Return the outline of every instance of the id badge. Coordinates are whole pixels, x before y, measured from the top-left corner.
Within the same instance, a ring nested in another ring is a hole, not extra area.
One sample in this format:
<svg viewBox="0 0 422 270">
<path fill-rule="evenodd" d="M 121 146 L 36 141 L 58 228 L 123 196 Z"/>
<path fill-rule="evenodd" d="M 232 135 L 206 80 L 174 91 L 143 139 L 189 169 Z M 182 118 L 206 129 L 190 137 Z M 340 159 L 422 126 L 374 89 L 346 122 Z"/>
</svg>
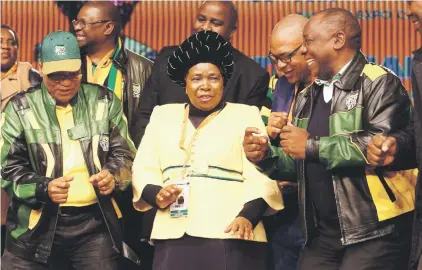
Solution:
<svg viewBox="0 0 422 270">
<path fill-rule="evenodd" d="M 175 202 L 173 202 L 170 206 L 170 217 L 176 218 L 179 217 L 184 217 L 188 216 L 189 193 L 189 189 L 190 184 L 189 182 L 185 180 L 186 181 L 179 181 L 174 183 L 177 187 L 182 189 L 182 191 L 179 195 Z"/>
</svg>

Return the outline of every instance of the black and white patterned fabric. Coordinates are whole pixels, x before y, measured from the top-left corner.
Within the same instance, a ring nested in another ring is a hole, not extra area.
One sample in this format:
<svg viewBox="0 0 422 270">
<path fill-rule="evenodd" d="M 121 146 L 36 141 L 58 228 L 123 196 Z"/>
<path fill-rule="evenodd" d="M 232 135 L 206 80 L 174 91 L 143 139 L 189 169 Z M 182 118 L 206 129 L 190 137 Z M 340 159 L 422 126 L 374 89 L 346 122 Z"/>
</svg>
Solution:
<svg viewBox="0 0 422 270">
<path fill-rule="evenodd" d="M 225 85 L 233 73 L 234 64 L 231 44 L 218 34 L 212 31 L 205 31 L 197 32 L 184 41 L 168 60 L 167 73 L 172 81 L 184 87 L 185 85 L 185 77 L 191 67 L 192 67 L 199 63 L 211 63 L 217 66 L 220 70 L 224 79 Z"/>
</svg>

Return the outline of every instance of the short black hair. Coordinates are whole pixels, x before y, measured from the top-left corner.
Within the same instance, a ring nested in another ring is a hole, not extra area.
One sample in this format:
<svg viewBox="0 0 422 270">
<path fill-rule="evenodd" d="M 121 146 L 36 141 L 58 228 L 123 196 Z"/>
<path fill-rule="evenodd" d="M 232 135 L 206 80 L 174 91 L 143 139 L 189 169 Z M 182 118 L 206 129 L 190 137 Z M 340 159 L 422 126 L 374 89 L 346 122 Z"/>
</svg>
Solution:
<svg viewBox="0 0 422 270">
<path fill-rule="evenodd" d="M 16 32 L 13 28 L 8 25 L 4 24 L 1 24 L 1 28 L 7 29 L 8 30 L 12 32 L 14 36 L 16 44 L 16 46 L 20 47 L 19 46 L 19 40 Z"/>
<path fill-rule="evenodd" d="M 227 8 L 228 8 L 232 16 L 230 16 L 230 20 L 229 24 L 231 29 L 231 31 L 233 31 L 237 28 L 238 16 L 238 12 L 236 7 L 232 1 L 203 1 L 201 5 L 201 7 L 208 2 L 217 2 L 222 4 Z"/>
<path fill-rule="evenodd" d="M 119 35 L 120 31 L 122 28 L 122 17 L 120 12 L 121 12 L 117 6 L 111 2 L 105 1 L 101 2 L 97 2 L 91 1 L 93 2 L 86 2 L 83 6 L 93 7 L 101 10 L 101 12 L 105 15 L 107 19 L 113 21 L 115 27 L 113 31 L 113 37 L 117 38 Z"/>
<path fill-rule="evenodd" d="M 316 15 L 322 16 L 321 22 L 323 22 L 330 26 L 333 30 L 345 32 L 348 42 L 354 49 L 359 50 L 361 49 L 361 32 L 362 34 L 361 28 L 359 22 L 355 16 L 349 11 L 345 9 L 341 8 L 328 8 L 330 9 L 323 10 L 315 14 Z"/>
</svg>

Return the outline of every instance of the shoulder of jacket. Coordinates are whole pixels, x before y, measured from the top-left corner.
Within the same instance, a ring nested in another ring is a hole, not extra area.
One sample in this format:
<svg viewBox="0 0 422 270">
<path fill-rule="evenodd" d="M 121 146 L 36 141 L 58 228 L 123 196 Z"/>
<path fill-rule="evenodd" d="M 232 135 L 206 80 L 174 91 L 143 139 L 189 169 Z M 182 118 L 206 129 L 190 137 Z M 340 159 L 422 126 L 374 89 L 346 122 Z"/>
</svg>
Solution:
<svg viewBox="0 0 422 270">
<path fill-rule="evenodd" d="M 113 98 L 113 92 L 106 87 L 101 85 L 96 84 L 87 82 L 81 84 L 81 88 L 84 92 L 85 97 L 87 97 L 90 101 L 91 99 L 95 101 L 100 99 L 104 99 L 107 95 L 108 100 Z"/>
<path fill-rule="evenodd" d="M 36 75 L 40 77 L 41 77 L 40 72 L 39 73 L 36 69 L 32 68 L 29 70 L 30 75 L 31 74 Z"/>
<path fill-rule="evenodd" d="M 180 46 L 166 46 L 164 47 L 160 50 L 158 55 L 164 55 L 173 53 L 173 51 L 174 51 Z"/>
<path fill-rule="evenodd" d="M 232 103 L 228 102 L 226 106 L 227 106 L 226 108 L 232 113 L 239 115 L 240 114 L 244 116 L 247 115 L 251 115 L 257 113 L 259 113 L 259 111 L 258 107 L 251 105 L 236 103 Z"/>
<path fill-rule="evenodd" d="M 386 75 L 389 73 L 384 67 L 371 63 L 369 63 L 365 65 L 361 73 L 361 76 L 364 75 L 372 81 L 373 81 L 384 75 Z"/>
<path fill-rule="evenodd" d="M 257 73 L 261 73 L 258 75 L 262 75 L 268 72 L 258 63 L 238 50 L 237 49 L 233 49 L 233 56 L 235 64 L 238 68 L 240 70 L 256 74 Z"/>
<path fill-rule="evenodd" d="M 297 94 L 297 97 L 302 97 L 306 95 L 312 88 L 314 84 L 313 82 L 311 85 L 310 83 L 310 85 L 306 87 L 301 91 Z"/>
<path fill-rule="evenodd" d="M 31 97 L 34 93 L 37 97 L 37 93 L 41 91 L 41 89 L 38 84 L 37 86 L 31 87 L 24 91 L 19 92 L 15 95 L 9 100 L 9 103 L 12 103 L 14 110 L 17 111 L 23 110 L 29 108 L 28 98 L 29 99 L 33 98 L 35 97 Z M 38 104 L 38 102 L 33 102 L 33 104 Z"/>
<path fill-rule="evenodd" d="M 176 104 L 171 104 L 159 105 L 155 106 L 153 111 L 156 112 L 153 114 L 160 115 L 167 115 L 165 116 L 170 117 L 173 115 L 179 110 L 183 110 L 183 109 L 185 105 L 184 103 L 174 103 Z"/>
<path fill-rule="evenodd" d="M 151 65 L 151 67 L 153 63 L 154 62 L 149 59 L 134 52 L 128 49 L 125 49 L 125 53 L 128 60 L 128 61 L 132 61 L 139 62 L 144 65 Z"/>
</svg>

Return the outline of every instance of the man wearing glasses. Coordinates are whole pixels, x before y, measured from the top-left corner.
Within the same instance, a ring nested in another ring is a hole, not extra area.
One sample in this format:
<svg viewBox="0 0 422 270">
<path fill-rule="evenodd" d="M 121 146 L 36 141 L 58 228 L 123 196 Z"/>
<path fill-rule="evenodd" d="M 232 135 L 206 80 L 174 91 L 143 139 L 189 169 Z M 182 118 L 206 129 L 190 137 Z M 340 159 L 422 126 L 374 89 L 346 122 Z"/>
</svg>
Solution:
<svg viewBox="0 0 422 270">
<path fill-rule="evenodd" d="M 122 254 L 126 256 L 119 220 L 121 214 L 114 200 L 115 194 L 129 186 L 131 179 L 131 167 L 136 150 L 127 133 L 127 126 L 119 99 L 104 87 L 92 84 L 81 84 L 81 64 L 79 47 L 76 38 L 71 33 L 58 31 L 50 34 L 44 38 L 41 49 L 42 83 L 18 94 L 9 101 L 4 114 L 1 138 L 1 186 L 11 196 L 12 200 L 7 216 L 6 250 L 2 259 L 2 269 L 92 269 L 117 269 Z"/>
<path fill-rule="evenodd" d="M 319 12 L 312 16 L 303 31 L 304 45 L 301 50 L 310 68 L 316 64 L 316 76 L 318 80 L 298 94 L 293 116 L 294 126 L 284 126 L 281 131 L 280 149 L 269 148 L 266 171 L 276 170 L 286 174 L 296 174 L 298 183 L 299 213 L 305 239 L 305 247 L 302 253 L 298 269 L 329 270 L 340 269 L 344 270 L 363 269 L 405 269 L 409 258 L 410 250 L 412 212 L 414 208 L 414 186 L 410 181 L 398 173 L 390 172 L 391 167 L 371 168 L 366 155 L 370 138 L 377 134 L 399 134 L 404 132 L 410 120 L 411 105 L 408 95 L 399 78 L 382 67 L 369 63 L 361 52 L 361 28 L 355 16 L 345 9 L 331 8 Z"/>
<path fill-rule="evenodd" d="M 82 81 L 103 85 L 113 91 L 122 102 L 125 114 L 127 118 L 129 127 L 133 123 L 134 119 L 133 113 L 139 105 L 140 95 L 147 79 L 151 73 L 152 61 L 124 48 L 122 42 L 119 37 L 121 21 L 119 10 L 112 2 L 107 1 L 99 2 L 88 2 L 82 7 L 77 16 L 77 19 L 72 22 L 74 29 L 82 54 Z"/>
<path fill-rule="evenodd" d="M 272 99 L 272 107 L 262 111 L 264 121 L 267 125 L 267 129 L 270 139 L 271 147 L 280 148 L 279 136 L 282 128 L 287 122 L 291 122 L 293 108 L 297 94 L 313 82 L 314 77 L 300 49 L 303 42 L 302 31 L 308 19 L 301 15 L 293 14 L 282 19 L 273 29 L 270 40 L 270 50 L 268 56 L 279 78 L 270 87 L 268 94 Z M 296 270 L 300 252 L 304 242 L 298 213 L 297 188 L 296 177 L 287 177 L 274 170 L 270 175 L 271 179 L 277 180 L 282 191 L 285 204 L 285 209 L 276 215 L 264 218 L 264 221 L 272 251 L 272 270 Z M 245 133 L 244 145 L 245 153 L 249 160 L 260 166 L 268 145 L 269 140 L 253 136 L 256 130 L 252 129 Z M 265 118 L 266 111 L 269 118 Z"/>
</svg>

